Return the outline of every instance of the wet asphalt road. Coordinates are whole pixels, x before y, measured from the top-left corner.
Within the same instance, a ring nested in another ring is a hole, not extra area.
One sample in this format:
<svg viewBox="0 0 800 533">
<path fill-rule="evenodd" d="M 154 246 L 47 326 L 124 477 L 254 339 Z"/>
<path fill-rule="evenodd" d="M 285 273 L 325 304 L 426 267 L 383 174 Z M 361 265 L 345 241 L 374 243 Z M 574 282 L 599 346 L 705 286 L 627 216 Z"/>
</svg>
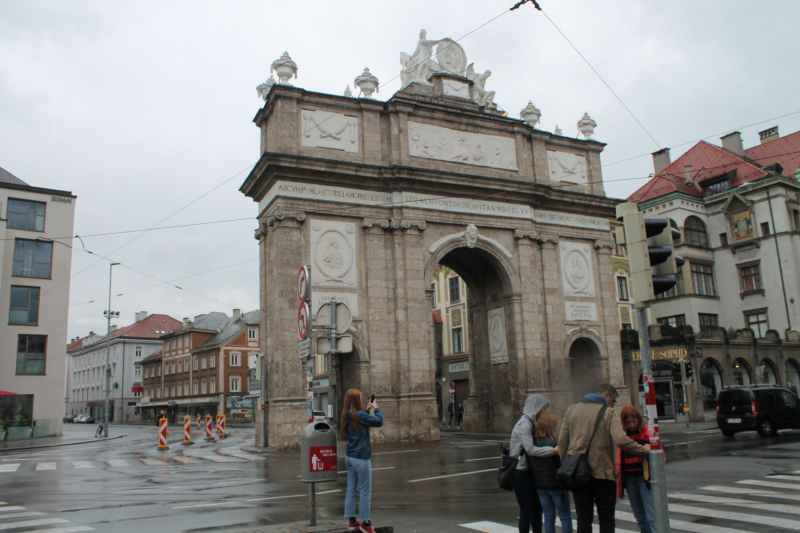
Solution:
<svg viewBox="0 0 800 533">
<path fill-rule="evenodd" d="M 112 426 L 112 434 L 126 433 L 125 439 L 40 450 L 0 453 L 0 499 L 21 515 L 19 522 L 46 522 L 10 530 L 14 533 L 45 530 L 66 533 L 89 530 L 123 532 L 231 531 L 303 519 L 308 517 L 307 486 L 299 481 L 299 455 L 259 455 L 243 452 L 239 447 L 251 443 L 253 428 L 230 428 L 230 437 L 220 442 L 181 446 L 176 434 L 168 452 L 157 452 L 155 426 Z M 409 445 L 404 449 L 373 454 L 373 519 L 377 525 L 392 524 L 399 531 L 468 532 L 458 524 L 487 521 L 514 526 L 518 509 L 513 494 L 496 489 L 496 469 L 499 459 L 497 438 L 444 434 L 441 444 L 431 447 Z M 768 474 L 789 474 L 800 469 L 800 431 L 787 431 L 766 440 L 753 433 L 740 434 L 734 439 L 724 439 L 718 431 L 684 430 L 664 434 L 669 491 L 696 491 L 704 484 L 728 485 L 747 477 L 762 477 Z M 317 485 L 318 519 L 338 518 L 342 515 L 346 476 L 341 474 L 337 482 Z M 66 431 L 93 434 L 95 426 L 68 425 Z M 753 523 L 747 531 L 774 531 L 776 529 Z M 619 529 L 636 529 L 630 524 L 620 524 Z M 619 509 L 630 511 L 622 501 Z M 340 457 L 340 470 L 344 470 L 344 460 Z M 4 524 L 0 508 L 0 530 Z M 709 517 L 699 523 L 713 523 Z"/>
</svg>

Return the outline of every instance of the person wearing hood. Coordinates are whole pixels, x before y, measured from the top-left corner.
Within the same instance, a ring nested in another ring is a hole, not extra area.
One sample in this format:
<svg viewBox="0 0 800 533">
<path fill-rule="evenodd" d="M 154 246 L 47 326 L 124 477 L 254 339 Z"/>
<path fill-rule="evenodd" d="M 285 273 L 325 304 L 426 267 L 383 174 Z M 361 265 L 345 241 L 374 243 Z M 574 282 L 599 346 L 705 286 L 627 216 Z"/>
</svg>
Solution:
<svg viewBox="0 0 800 533">
<path fill-rule="evenodd" d="M 641 445 L 627 436 L 618 416 L 613 408 L 617 401 L 618 393 L 614 386 L 605 382 L 598 386 L 596 393 L 587 395 L 578 403 L 570 407 L 565 415 L 558 442 L 559 454 L 563 457 L 586 453 L 588 447 L 588 462 L 593 474 L 588 486 L 572 490 L 577 518 L 577 533 L 591 533 L 595 505 L 597 509 L 600 533 L 613 533 L 615 529 L 615 510 L 617 494 L 617 472 L 614 455 L 614 444 L 630 455 L 645 456 L 650 452 L 650 445 Z"/>
<path fill-rule="evenodd" d="M 533 533 L 542 533 L 542 518 L 543 510 L 533 483 L 531 472 L 528 466 L 527 456 L 536 457 L 550 457 L 558 452 L 558 447 L 546 446 L 537 447 L 534 443 L 533 433 L 538 417 L 548 409 L 549 402 L 543 395 L 533 394 L 526 399 L 523 409 L 523 414 L 512 430 L 509 451 L 510 457 L 519 457 L 514 477 L 513 487 L 520 508 L 519 525 L 519 533 L 528 533 L 533 526 Z"/>
</svg>

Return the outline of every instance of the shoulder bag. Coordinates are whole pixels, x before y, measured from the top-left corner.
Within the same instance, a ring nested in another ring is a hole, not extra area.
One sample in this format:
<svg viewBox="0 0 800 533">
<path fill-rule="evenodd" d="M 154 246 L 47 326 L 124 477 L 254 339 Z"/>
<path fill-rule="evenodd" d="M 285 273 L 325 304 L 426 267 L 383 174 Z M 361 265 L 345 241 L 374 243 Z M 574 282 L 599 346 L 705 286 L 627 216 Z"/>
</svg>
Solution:
<svg viewBox="0 0 800 533">
<path fill-rule="evenodd" d="M 589 462 L 588 457 L 592 442 L 600 422 L 602 420 L 607 409 L 607 406 L 602 406 L 595 423 L 593 432 L 585 452 L 581 454 L 577 454 L 569 456 L 563 458 L 561 465 L 556 472 L 556 476 L 562 484 L 565 490 L 573 490 L 587 485 L 590 481 L 592 477 L 592 470 Z"/>
<path fill-rule="evenodd" d="M 515 471 L 517 467 L 519 456 L 513 457 L 509 455 L 509 449 L 510 448 L 501 443 L 501 449 L 502 455 L 501 464 L 498 471 L 497 480 L 499 488 L 509 491 L 513 491 L 513 482 Z"/>
</svg>

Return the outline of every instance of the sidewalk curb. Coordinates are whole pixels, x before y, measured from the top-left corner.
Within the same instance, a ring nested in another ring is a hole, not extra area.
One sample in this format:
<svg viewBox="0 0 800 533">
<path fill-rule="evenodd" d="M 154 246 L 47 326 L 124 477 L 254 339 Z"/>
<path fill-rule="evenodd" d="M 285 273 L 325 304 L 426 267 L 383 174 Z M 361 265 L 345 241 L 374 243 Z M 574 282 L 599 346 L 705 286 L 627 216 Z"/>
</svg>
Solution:
<svg viewBox="0 0 800 533">
<path fill-rule="evenodd" d="M 28 450 L 42 449 L 67 446 L 85 444 L 108 441 L 125 437 L 128 435 L 122 434 L 113 437 L 103 438 L 81 441 L 77 441 L 66 443 L 55 444 L 34 446 L 20 447 L 6 448 L 0 449 L 0 453 L 12 451 L 16 452 Z"/>
</svg>

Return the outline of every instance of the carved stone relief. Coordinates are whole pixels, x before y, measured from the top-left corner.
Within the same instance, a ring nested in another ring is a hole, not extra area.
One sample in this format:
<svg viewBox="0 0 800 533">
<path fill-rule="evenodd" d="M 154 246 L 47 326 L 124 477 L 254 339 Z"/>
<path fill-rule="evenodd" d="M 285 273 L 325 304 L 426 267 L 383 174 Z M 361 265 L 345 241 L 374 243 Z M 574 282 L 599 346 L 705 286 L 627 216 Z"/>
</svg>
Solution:
<svg viewBox="0 0 800 533">
<path fill-rule="evenodd" d="M 585 157 L 575 155 L 570 153 L 554 151 L 548 151 L 548 163 L 551 181 L 559 181 L 586 185 L 588 182 Z"/>
<path fill-rule="evenodd" d="M 568 242 L 560 242 L 560 257 L 562 266 L 563 288 L 565 296 L 579 296 L 594 297 L 595 293 L 592 263 L 592 247 L 588 244 Z"/>
<path fill-rule="evenodd" d="M 506 338 L 505 315 L 503 307 L 487 311 L 488 327 L 488 333 L 490 352 L 490 363 L 495 364 L 508 363 L 508 352 Z"/>
<path fill-rule="evenodd" d="M 358 153 L 358 119 L 355 117 L 319 111 L 302 110 L 302 129 L 301 142 L 302 146 L 328 148 Z"/>
<path fill-rule="evenodd" d="M 445 79 L 442 83 L 444 95 L 458 97 L 468 99 L 470 98 L 469 84 L 455 80 Z"/>
<path fill-rule="evenodd" d="M 352 287 L 356 286 L 357 281 L 355 224 L 316 220 L 311 220 L 311 240 L 312 282 L 316 285 L 323 285 Z"/>
<path fill-rule="evenodd" d="M 517 171 L 515 142 L 512 138 L 468 132 L 421 123 L 408 122 L 409 144 L 409 154 L 412 156 Z"/>
</svg>

